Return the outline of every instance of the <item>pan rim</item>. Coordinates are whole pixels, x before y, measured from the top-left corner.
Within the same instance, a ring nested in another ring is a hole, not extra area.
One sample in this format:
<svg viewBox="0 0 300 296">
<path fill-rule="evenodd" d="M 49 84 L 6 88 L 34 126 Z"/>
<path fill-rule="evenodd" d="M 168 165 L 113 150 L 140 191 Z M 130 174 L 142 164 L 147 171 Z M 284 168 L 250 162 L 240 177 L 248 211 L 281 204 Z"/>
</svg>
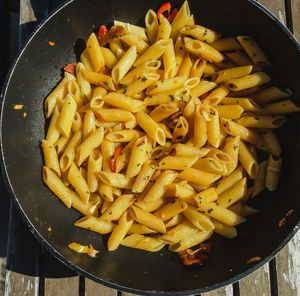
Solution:
<svg viewBox="0 0 300 296">
<path fill-rule="evenodd" d="M 296 234 L 300 227 L 300 218 L 292 230 L 292 231 L 288 233 L 284 240 L 267 256 L 244 271 L 224 281 L 205 287 L 191 290 L 177 291 L 172 292 L 168 291 L 140 290 L 137 288 L 129 288 L 100 278 L 81 268 L 67 259 L 57 251 L 57 249 L 46 240 L 35 227 L 32 222 L 28 217 L 22 207 L 18 198 L 15 193 L 6 169 L 5 158 L 3 148 L 3 119 L 4 105 L 10 81 L 14 73 L 15 68 L 27 47 L 35 36 L 45 24 L 63 9 L 72 3 L 79 0 L 68 0 L 60 5 L 38 24 L 27 39 L 23 47 L 19 51 L 12 63 L 4 81 L 0 97 L 0 106 L 1 110 L 0 119 L 0 159 L 1 173 L 7 190 L 10 196 L 17 208 L 21 213 L 22 218 L 28 226 L 31 232 L 40 243 L 53 255 L 60 261 L 71 269 L 81 275 L 89 278 L 99 283 L 118 290 L 131 293 L 136 293 L 142 295 L 183 295 L 197 294 L 211 291 L 234 283 L 240 280 L 264 265 L 274 258 L 279 252 Z M 300 54 L 300 44 L 291 32 L 277 17 L 261 4 L 254 0 L 246 0 L 253 6 L 264 13 L 265 17 L 269 18 L 287 35 Z"/>
</svg>

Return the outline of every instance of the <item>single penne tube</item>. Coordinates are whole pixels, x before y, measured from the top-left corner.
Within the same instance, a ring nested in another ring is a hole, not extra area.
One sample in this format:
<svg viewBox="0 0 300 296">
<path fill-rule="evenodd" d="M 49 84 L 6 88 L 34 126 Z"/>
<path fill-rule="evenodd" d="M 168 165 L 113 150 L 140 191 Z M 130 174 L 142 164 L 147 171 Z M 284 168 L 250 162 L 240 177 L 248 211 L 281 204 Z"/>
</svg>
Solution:
<svg viewBox="0 0 300 296">
<path fill-rule="evenodd" d="M 159 19 L 159 24 L 156 39 L 156 41 L 163 39 L 169 39 L 172 30 L 171 25 L 167 18 L 165 18 L 163 14 L 162 14 Z"/>
<path fill-rule="evenodd" d="M 255 209 L 247 205 L 246 205 L 242 202 L 238 202 L 228 208 L 230 210 L 234 212 L 240 216 L 245 217 L 249 216 L 253 214 L 258 213 L 258 210 Z"/>
<path fill-rule="evenodd" d="M 202 231 L 212 230 L 215 228 L 213 223 L 211 222 L 210 218 L 206 216 L 201 213 L 194 207 L 190 205 L 183 211 L 183 214 L 186 218 L 188 220 L 197 228 Z"/>
<path fill-rule="evenodd" d="M 205 67 L 203 71 L 204 76 L 205 78 L 208 77 L 210 81 L 211 80 L 215 79 L 215 77 L 218 71 L 220 70 L 216 65 L 209 62 L 207 62 Z"/>
<path fill-rule="evenodd" d="M 68 79 L 65 77 L 64 77 L 46 98 L 44 102 L 44 110 L 46 118 L 50 118 L 57 104 L 58 99 L 65 97 L 67 89 Z"/>
<path fill-rule="evenodd" d="M 157 210 L 167 203 L 167 202 L 163 197 L 152 202 L 147 202 L 142 199 L 140 199 L 133 205 L 135 205 L 140 208 L 146 211 L 147 212 L 153 212 Z M 148 188 L 147 187 L 149 186 L 151 189 L 152 184 L 148 184 L 148 186 L 147 186 L 145 190 L 146 192 Z M 147 195 L 143 191 L 141 195 Z"/>
<path fill-rule="evenodd" d="M 172 141 L 175 142 L 179 142 L 183 140 L 187 134 L 189 129 L 189 126 L 187 121 L 185 117 L 184 116 L 180 116 L 173 131 L 172 136 Z"/>
<path fill-rule="evenodd" d="M 251 88 L 260 86 L 270 82 L 271 78 L 264 72 L 256 72 L 256 73 L 244 76 L 239 78 L 231 79 L 226 82 L 226 85 L 230 90 L 235 92 Z"/>
<path fill-rule="evenodd" d="M 193 196 L 193 198 L 195 201 L 197 205 L 204 203 L 208 203 L 216 201 L 218 198 L 218 194 L 216 190 L 212 187 L 207 189 L 202 190 L 198 193 Z"/>
<path fill-rule="evenodd" d="M 180 157 L 197 157 L 201 158 L 205 156 L 206 156 L 209 151 L 209 148 L 204 148 L 200 149 L 197 147 L 190 146 L 185 144 L 178 143 L 178 144 L 173 145 L 172 148 L 175 152 L 175 156 Z"/>
<path fill-rule="evenodd" d="M 264 85 L 259 85 L 261 86 L 256 86 L 242 90 L 238 91 L 231 91 L 230 93 L 230 97 L 242 98 L 245 97 L 251 97 L 251 96 L 259 91 L 265 87 Z M 257 71 L 256 73 L 258 73 Z"/>
<path fill-rule="evenodd" d="M 183 40 L 181 35 L 179 35 L 174 42 L 175 42 L 174 46 L 175 52 L 176 66 L 176 70 L 178 76 L 178 70 L 180 67 L 182 62 L 185 55 L 184 44 L 183 45 Z"/>
<path fill-rule="evenodd" d="M 226 140 L 225 144 L 223 148 L 223 151 L 229 155 L 231 159 L 231 161 L 225 163 L 227 169 L 227 173 L 224 175 L 228 175 L 230 174 L 237 168 L 238 164 L 239 147 L 240 143 L 240 137 L 238 136 L 234 137 L 227 137 Z"/>
<path fill-rule="evenodd" d="M 130 207 L 129 212 L 132 218 L 139 223 L 148 227 L 161 233 L 165 233 L 166 231 L 166 229 L 162 219 L 146 211 L 135 206 L 131 206 L 131 209 Z"/>
<path fill-rule="evenodd" d="M 235 38 L 233 37 L 228 37 L 226 38 L 221 38 L 216 40 L 211 44 L 210 45 L 219 51 L 223 52 L 226 51 L 235 51 L 242 50 L 242 48 Z"/>
<path fill-rule="evenodd" d="M 96 120 L 94 112 L 91 110 L 90 110 L 85 113 L 83 121 L 83 138 L 85 139 L 94 132 L 96 127 L 95 124 L 95 120 Z"/>
<path fill-rule="evenodd" d="M 132 97 L 142 92 L 149 87 L 154 84 L 158 81 L 160 77 L 159 74 L 152 72 L 148 73 L 146 73 L 142 74 L 139 78 L 128 85 L 124 91 L 126 96 Z"/>
<path fill-rule="evenodd" d="M 174 78 L 159 80 L 155 81 L 152 85 L 148 87 L 147 91 L 147 95 L 152 95 L 161 92 L 172 90 L 177 88 L 183 85 L 186 79 L 185 77 L 181 76 L 177 76 Z"/>
<path fill-rule="evenodd" d="M 223 70 L 235 68 L 237 65 L 230 60 L 229 58 L 225 57 L 223 61 L 219 63 L 216 64 L 219 69 Z"/>
<path fill-rule="evenodd" d="M 111 206 L 113 202 L 112 202 L 105 200 L 104 199 L 100 212 L 102 214 Z"/>
<path fill-rule="evenodd" d="M 245 178 L 244 178 L 240 180 L 231 187 L 219 195 L 219 197 L 217 201 L 216 201 L 218 205 L 222 207 L 227 208 L 241 199 L 245 196 L 247 188 L 246 186 L 247 180 L 246 176 Z"/>
<path fill-rule="evenodd" d="M 214 226 L 214 231 L 218 234 L 229 239 L 232 239 L 236 237 L 237 236 L 237 232 L 235 227 L 234 226 L 230 226 L 223 223 L 217 220 L 213 219 L 212 218 L 212 222 Z"/>
<path fill-rule="evenodd" d="M 239 160 L 245 170 L 251 179 L 255 179 L 257 175 L 258 171 L 258 165 L 256 160 L 245 143 L 242 141 L 240 141 L 239 150 Z"/>
<path fill-rule="evenodd" d="M 252 72 L 252 65 L 247 65 L 249 66 L 244 66 L 236 67 L 219 71 L 217 73 L 216 80 L 215 78 L 214 82 L 219 84 L 227 81 L 233 79 L 242 77 L 248 75 Z"/>
<path fill-rule="evenodd" d="M 181 223 L 185 220 L 184 216 L 181 214 L 179 214 L 177 215 L 165 222 L 166 229 L 167 228 L 173 227 Z"/>
<path fill-rule="evenodd" d="M 117 225 L 114 228 L 108 240 L 107 245 L 109 251 L 113 251 L 116 250 L 121 243 L 124 238 L 131 227 L 133 223 L 133 220 L 127 211 L 123 213 L 123 214 L 120 218 Z"/>
<path fill-rule="evenodd" d="M 180 31 L 181 34 L 184 35 L 190 36 L 194 38 L 207 43 L 211 43 L 215 41 L 219 38 L 219 34 L 216 32 L 212 30 L 199 25 L 187 25 L 189 26 L 184 26 Z"/>
<path fill-rule="evenodd" d="M 207 108 L 209 112 L 207 124 L 207 140 L 209 144 L 216 148 L 218 148 L 220 145 L 221 141 L 220 128 L 219 115 L 218 110 L 211 106 Z"/>
<path fill-rule="evenodd" d="M 89 90 L 90 86 L 87 85 L 87 89 L 86 91 L 89 96 L 89 97 L 84 97 L 81 88 L 77 82 L 75 81 L 77 80 L 69 80 L 67 84 L 67 93 L 71 95 L 74 99 L 76 101 L 77 107 L 78 108 L 82 107 L 82 106 L 84 103 L 84 99 L 90 99 L 90 97 Z M 82 69 L 84 69 L 82 66 L 80 72 L 79 76 L 81 76 L 81 80 L 85 80 L 82 73 Z M 86 81 L 82 83 L 84 84 L 88 84 L 88 82 Z M 59 100 L 61 99 L 58 99 L 58 103 L 59 105 Z M 85 87 L 83 86 L 82 86 L 83 88 Z"/>
<path fill-rule="evenodd" d="M 67 137 L 69 137 L 71 130 L 74 117 L 76 112 L 77 106 L 77 105 L 74 99 L 71 95 L 67 94 L 65 98 L 65 102 L 64 102 L 60 113 L 57 120 L 57 127 L 61 134 Z"/>
<path fill-rule="evenodd" d="M 130 228 L 128 232 L 128 235 L 133 234 L 149 234 L 156 233 L 156 231 L 144 225 L 136 223 L 134 223 Z"/>
<path fill-rule="evenodd" d="M 126 195 L 122 195 L 117 198 L 113 202 L 105 211 L 100 217 L 99 220 L 104 221 L 114 221 L 119 220 L 123 213 L 134 203 L 135 199 L 133 194 L 124 194 Z"/>
<path fill-rule="evenodd" d="M 81 96 L 83 97 L 87 97 L 85 98 L 90 99 L 92 94 L 92 91 L 90 83 L 88 82 L 83 74 L 82 69 L 86 68 L 83 64 L 79 62 L 76 66 L 76 79 L 81 91 Z"/>
<path fill-rule="evenodd" d="M 44 159 L 46 167 L 52 170 L 60 177 L 61 177 L 61 171 L 59 163 L 58 158 L 57 152 L 53 144 L 52 144 L 46 140 L 42 140 L 42 144 L 41 145 L 43 152 Z"/>
<path fill-rule="evenodd" d="M 131 178 L 137 176 L 139 173 L 145 160 L 146 154 L 147 138 L 148 137 L 144 136 L 142 137 L 137 139 L 133 145 L 129 161 L 126 172 L 126 178 Z"/>
<path fill-rule="evenodd" d="M 76 112 L 73 120 L 72 126 L 72 130 L 74 133 L 82 129 L 83 124 L 81 116 L 78 112 Z"/>
<path fill-rule="evenodd" d="M 201 57 L 209 61 L 214 63 L 218 63 L 221 62 L 224 58 L 224 56 L 218 51 L 217 50 L 206 43 L 199 40 L 194 39 L 186 37 L 185 36 L 184 41 L 185 50 L 189 53 L 197 57 Z"/>
<path fill-rule="evenodd" d="M 147 114 L 143 111 L 140 111 L 136 113 L 136 120 L 138 124 L 153 140 L 159 144 L 159 145 L 164 146 L 166 142 L 166 138 L 165 134 L 158 124 Z"/>
<path fill-rule="evenodd" d="M 182 5 L 175 17 L 171 25 L 172 27 L 171 38 L 173 38 L 173 40 L 176 40 L 177 36 L 180 34 L 180 30 L 186 25 L 188 25 L 190 21 L 191 13 L 189 7 L 188 1 L 185 1 Z"/>
<path fill-rule="evenodd" d="M 134 64 L 134 67 L 136 67 L 142 64 L 151 59 L 156 60 L 164 54 L 168 47 L 171 41 L 170 39 L 164 39 L 156 41 L 153 45 L 152 45 L 139 57 L 137 59 Z"/>
<path fill-rule="evenodd" d="M 71 165 L 67 176 L 68 180 L 80 197 L 83 202 L 83 203 L 87 203 L 89 201 L 90 195 L 90 190 L 86 181 L 84 177 L 81 175 L 79 170 L 74 162 Z"/>
<path fill-rule="evenodd" d="M 190 74 L 191 77 L 198 77 L 200 80 L 204 72 L 204 70 L 206 66 L 206 60 L 201 58 L 197 58 L 199 59 L 196 59 L 191 69 Z"/>
<path fill-rule="evenodd" d="M 99 214 L 98 210 L 99 210 L 102 204 L 100 197 L 94 194 L 92 194 L 98 197 L 97 199 L 96 197 L 94 201 L 92 197 L 92 195 L 89 202 L 87 203 L 83 203 L 81 199 L 78 195 L 78 194 L 73 191 L 71 191 L 72 195 L 72 208 L 73 208 L 82 214 L 86 216 L 88 216 L 98 218 Z"/>
<path fill-rule="evenodd" d="M 162 104 L 158 106 L 149 113 L 149 115 L 154 121 L 159 122 L 169 117 L 180 110 L 179 109 L 174 103 L 170 103 L 168 104 Z"/>
<path fill-rule="evenodd" d="M 199 97 L 204 94 L 210 91 L 216 87 L 217 85 L 216 83 L 205 80 L 201 80 L 199 84 L 191 90 L 190 94 L 194 97 Z"/>
<path fill-rule="evenodd" d="M 199 231 L 193 224 L 186 220 L 169 230 L 159 238 L 161 241 L 167 244 L 174 244 L 182 240 L 182 239 L 190 237 L 195 234 L 199 232 Z"/>
<path fill-rule="evenodd" d="M 136 36 L 136 37 L 145 41 L 149 41 L 148 40 L 146 33 L 146 29 L 140 26 L 135 25 L 128 23 L 123 22 L 118 20 L 114 20 L 114 26 L 120 26 L 124 28 L 125 28 L 128 33 Z"/>
<path fill-rule="evenodd" d="M 149 202 L 153 202 L 162 198 L 167 189 L 167 186 L 173 183 L 176 178 L 178 174 L 179 173 L 170 170 L 166 170 L 161 173 L 158 178 L 147 193 L 144 198 L 144 201 Z"/>
<path fill-rule="evenodd" d="M 179 170 L 183 170 L 187 168 L 192 167 L 195 162 L 197 161 L 198 157 L 186 157 L 168 156 L 164 157 L 166 158 L 161 159 L 161 160 L 159 163 L 159 168 L 162 169 Z"/>
<path fill-rule="evenodd" d="M 46 167 L 47 166 L 43 166 L 42 170 L 42 174 L 43 180 L 44 182 L 53 193 L 67 206 L 65 207 L 71 208 L 72 204 L 72 198 L 71 191 L 63 182 L 51 169 Z"/>
<path fill-rule="evenodd" d="M 160 68 L 161 64 L 162 63 L 158 60 L 149 60 L 138 66 L 126 74 L 125 77 L 120 80 L 119 83 L 123 85 L 127 85 L 131 83 L 137 79 L 142 75 L 145 73 L 155 72 L 156 71 Z"/>
<path fill-rule="evenodd" d="M 200 82 L 200 78 L 198 77 L 192 77 L 188 78 L 184 83 L 184 86 L 190 89 L 192 89 L 197 86 Z"/>
<path fill-rule="evenodd" d="M 251 196 L 253 198 L 256 196 L 265 189 L 265 180 L 266 176 L 267 160 L 265 160 L 258 165 L 258 173 L 255 179 L 254 178 L 253 189 Z"/>
<path fill-rule="evenodd" d="M 126 145 L 118 156 L 117 155 L 116 162 L 116 172 L 118 173 L 128 164 L 130 156 L 131 150 L 134 144 L 136 139 L 134 139 Z"/>
<path fill-rule="evenodd" d="M 105 137 L 107 141 L 119 143 L 125 142 L 129 142 L 139 136 L 139 132 L 136 130 L 119 130 L 121 131 L 116 131 L 108 133 Z"/>
<path fill-rule="evenodd" d="M 205 157 L 198 160 L 193 164 L 193 168 L 206 172 L 215 174 L 224 175 L 227 173 L 226 165 L 223 163 L 213 158 L 209 157 Z"/>
<path fill-rule="evenodd" d="M 259 66 L 254 64 L 244 50 L 233 50 L 231 51 L 227 51 L 223 53 L 226 55 L 227 59 L 228 58 L 234 63 L 239 66 L 243 66 L 252 65 L 253 67 L 253 71 L 260 71 L 262 68 Z"/>
<path fill-rule="evenodd" d="M 104 132 L 104 131 L 103 127 L 100 127 L 97 129 L 80 144 L 76 151 L 76 161 L 78 166 L 79 166 L 86 160 L 93 150 L 100 146 L 103 140 Z"/>
<path fill-rule="evenodd" d="M 125 50 L 123 48 L 122 43 L 120 39 L 115 38 L 109 41 L 109 47 L 113 54 L 119 59 L 125 54 Z"/>
<path fill-rule="evenodd" d="M 57 121 L 59 117 L 59 111 L 57 107 L 56 107 L 53 112 L 51 118 L 49 126 L 47 131 L 46 138 L 47 141 L 52 144 L 55 144 L 60 137 L 60 132 L 57 126 Z"/>
<path fill-rule="evenodd" d="M 98 192 L 103 199 L 107 201 L 112 202 L 114 201 L 113 187 L 104 183 L 100 183 L 100 181 L 98 187 Z"/>
<path fill-rule="evenodd" d="M 276 190 L 278 186 L 281 169 L 282 163 L 282 159 L 278 156 L 269 155 L 266 171 L 266 173 L 265 184 L 267 189 L 272 192 Z"/>
<path fill-rule="evenodd" d="M 164 53 L 163 54 L 164 75 L 164 78 L 167 79 L 173 78 L 176 74 L 177 70 L 176 63 L 175 51 L 174 47 L 173 40 L 171 39 Z"/>
<path fill-rule="evenodd" d="M 97 149 L 91 153 L 91 154 L 88 159 L 87 178 L 87 183 L 89 188 L 91 192 L 96 192 L 96 191 L 98 188 L 98 181 L 96 175 L 96 173 L 100 172 L 102 168 L 102 157 L 101 152 Z"/>
<path fill-rule="evenodd" d="M 112 78 L 114 83 L 117 84 L 118 84 L 121 79 L 125 76 L 130 69 L 134 63 L 137 57 L 137 51 L 136 46 L 131 46 L 117 63 L 112 70 L 111 75 Z"/>
<path fill-rule="evenodd" d="M 220 117 L 223 117 L 229 119 L 236 119 L 240 118 L 244 110 L 240 105 L 236 104 L 234 105 L 221 105 L 215 106 L 215 108 L 218 112 Z"/>
<path fill-rule="evenodd" d="M 111 76 L 110 76 L 92 71 L 87 69 L 88 68 L 84 68 L 83 70 L 82 68 L 82 72 L 87 81 L 88 81 L 93 85 L 97 86 L 101 86 L 109 90 L 114 91 L 116 90 Z"/>
<path fill-rule="evenodd" d="M 221 194 L 225 191 L 231 187 L 237 182 L 243 178 L 243 170 L 242 166 L 240 166 L 234 170 L 229 176 L 225 177 L 219 181 L 215 184 L 215 189 L 218 194 Z"/>
<path fill-rule="evenodd" d="M 194 118 L 194 136 L 193 138 L 195 146 L 200 148 L 204 146 L 207 141 L 208 137 L 208 131 L 207 122 L 203 114 L 202 113 L 202 106 L 199 104 L 196 108 Z"/>
<path fill-rule="evenodd" d="M 82 228 L 99 233 L 100 234 L 107 234 L 111 232 L 114 228 L 115 225 L 112 223 L 108 221 L 104 221 L 100 220 L 95 217 L 90 216 L 86 216 L 78 220 L 74 223 L 74 226 Z"/>
<path fill-rule="evenodd" d="M 144 163 L 132 187 L 132 192 L 139 193 L 141 193 L 146 187 L 149 183 L 152 177 L 156 170 L 157 166 L 155 161 L 150 159 Z"/>
<path fill-rule="evenodd" d="M 224 130 L 230 135 L 234 137 L 239 136 L 241 140 L 243 140 L 249 143 L 254 144 L 257 142 L 257 137 L 255 133 L 251 130 L 231 120 L 221 117 L 221 125 Z"/>
<path fill-rule="evenodd" d="M 116 144 L 106 139 L 106 137 L 105 137 L 102 142 L 100 147 L 102 156 L 102 170 L 108 172 L 112 171 L 111 170 L 110 161 L 112 158 L 114 154 L 114 152 L 116 148 Z"/>
<path fill-rule="evenodd" d="M 105 65 L 105 61 L 102 53 L 101 48 L 98 41 L 96 36 L 95 33 L 92 33 L 89 37 L 86 43 L 87 47 L 86 48 L 91 61 L 93 65 L 93 70 L 94 68 L 95 72 L 100 72 L 103 68 Z"/>
<path fill-rule="evenodd" d="M 240 224 L 246 221 L 246 219 L 240 216 L 229 210 L 217 205 L 214 201 L 210 203 L 203 203 L 198 205 L 198 209 L 199 209 L 201 213 L 204 213 L 213 218 L 229 226 L 235 226 Z"/>
<path fill-rule="evenodd" d="M 240 44 L 254 63 L 257 65 L 262 66 L 269 66 L 271 65 L 269 60 L 268 59 L 265 54 L 253 38 L 248 36 L 237 36 L 236 38 Z"/>
<path fill-rule="evenodd" d="M 174 217 L 182 212 L 187 209 L 188 205 L 187 204 L 184 200 L 176 199 L 176 200 L 167 204 L 153 214 L 160 218 L 164 221 L 168 220 Z"/>
<path fill-rule="evenodd" d="M 138 54 L 142 54 L 149 46 L 149 45 L 145 40 L 141 39 L 135 35 L 131 34 L 126 34 L 120 37 L 120 38 L 126 45 L 131 46 L 135 46 Z M 122 57 L 123 58 L 125 55 Z"/>
<path fill-rule="evenodd" d="M 118 59 L 110 49 L 105 47 L 101 47 L 102 54 L 105 62 L 105 66 L 110 69 L 114 69 L 112 68 L 117 64 L 118 60 Z"/>
<path fill-rule="evenodd" d="M 169 246 L 169 250 L 173 252 L 180 252 L 193 247 L 207 240 L 212 236 L 213 232 L 214 231 L 200 231 L 200 232 L 188 238 L 184 239 L 177 243 Z"/>
<path fill-rule="evenodd" d="M 225 152 L 219 149 L 218 149 L 211 147 L 207 155 L 209 157 L 211 157 L 219 161 L 228 164 L 226 163 L 231 163 L 232 161 L 231 157 Z"/>
<path fill-rule="evenodd" d="M 144 250 L 150 252 L 157 252 L 162 249 L 165 245 L 164 243 L 157 239 L 152 237 L 148 237 L 140 234 L 132 234 L 128 236 L 121 242 L 121 245 L 128 247 Z"/>
<path fill-rule="evenodd" d="M 280 101 L 264 105 L 264 111 L 265 111 L 276 114 L 284 114 L 288 113 L 299 112 L 300 110 L 300 108 L 299 107 L 295 105 L 293 101 L 289 99 L 281 101 Z"/>
<path fill-rule="evenodd" d="M 147 36 L 149 40 L 150 44 L 153 44 L 156 40 L 159 24 L 158 23 L 157 15 L 152 9 L 148 10 L 145 16 L 145 24 Z"/>
<path fill-rule="evenodd" d="M 145 108 L 145 103 L 139 100 L 131 99 L 131 98 L 119 93 L 111 92 L 103 97 L 104 102 L 115 107 L 119 108 L 135 113 Z"/>
<path fill-rule="evenodd" d="M 201 171 L 193 168 L 189 168 L 183 171 L 178 174 L 178 178 L 204 186 L 207 186 L 211 184 L 221 177 L 218 175 Z"/>
<path fill-rule="evenodd" d="M 229 94 L 229 90 L 228 88 L 224 86 L 221 86 L 215 89 L 205 98 L 203 102 L 210 105 L 218 105 L 222 100 L 225 97 Z"/>
<path fill-rule="evenodd" d="M 133 181 L 134 180 L 128 179 L 125 176 L 125 175 L 119 173 L 107 172 L 102 171 L 97 174 L 97 175 L 101 182 L 105 182 L 104 183 L 113 187 L 120 188 L 130 189 L 132 185 Z"/>
<path fill-rule="evenodd" d="M 274 131 L 272 130 L 266 130 L 262 131 L 262 134 L 264 145 L 269 153 L 273 155 L 278 156 L 281 154 L 282 150 L 280 143 Z"/>
<path fill-rule="evenodd" d="M 102 109 L 97 110 L 97 114 L 99 114 L 103 120 L 108 122 L 115 121 L 125 122 L 135 120 L 135 118 L 133 114 L 131 112 L 124 110 L 116 108 L 112 109 L 106 109 L 100 108 Z"/>
<path fill-rule="evenodd" d="M 189 188 L 184 186 L 177 183 L 174 183 L 169 185 L 166 192 L 166 196 L 173 197 L 187 201 L 192 199 L 196 192 L 195 191 L 193 188 Z"/>
<path fill-rule="evenodd" d="M 230 97 L 226 97 L 222 99 L 221 104 L 224 105 L 238 105 L 242 107 L 244 111 L 255 112 L 259 112 L 262 110 L 260 106 L 253 100 L 248 98 L 240 98 Z"/>
<path fill-rule="evenodd" d="M 246 115 L 236 120 L 237 123 L 245 127 L 254 128 L 260 128 L 273 129 L 281 127 L 286 121 L 286 117 L 284 116 L 267 116 L 255 115 L 251 116 Z"/>
<path fill-rule="evenodd" d="M 256 93 L 251 96 L 254 101 L 259 104 L 265 104 L 273 102 L 277 100 L 284 99 L 292 95 L 291 90 L 287 89 L 284 90 L 278 87 L 274 86 L 271 87 L 267 88 L 260 91 Z"/>
</svg>

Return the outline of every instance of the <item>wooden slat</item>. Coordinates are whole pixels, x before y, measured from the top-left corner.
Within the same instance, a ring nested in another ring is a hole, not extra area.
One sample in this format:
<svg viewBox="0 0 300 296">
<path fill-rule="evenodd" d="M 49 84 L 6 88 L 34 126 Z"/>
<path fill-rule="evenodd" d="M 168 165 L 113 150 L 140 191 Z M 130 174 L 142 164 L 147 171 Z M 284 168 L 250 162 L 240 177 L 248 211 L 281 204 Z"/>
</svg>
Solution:
<svg viewBox="0 0 300 296">
<path fill-rule="evenodd" d="M 277 17 L 281 20 L 281 22 L 285 24 L 286 23 L 286 19 L 285 4 L 284 0 L 261 0 L 257 1 L 259 2 L 265 6 L 269 10 Z"/>
<path fill-rule="evenodd" d="M 278 295 L 299 296 L 300 294 L 300 232 L 298 232 L 289 244 L 278 254 L 277 259 L 277 273 L 278 291 Z"/>
<path fill-rule="evenodd" d="M 293 31 L 295 36 L 298 40 L 299 42 L 300 38 L 300 1 L 298 0 L 291 0 L 291 8 L 293 24 Z"/>
<path fill-rule="evenodd" d="M 85 281 L 85 295 L 88 296 L 99 296 L 97 295 L 106 296 L 117 296 L 117 290 L 112 289 L 97 283 L 91 280 L 86 278 Z"/>
<path fill-rule="evenodd" d="M 8 250 L 6 275 L 5 286 L 5 296 L 20 295 L 38 295 L 38 291 L 39 279 L 38 275 L 39 271 L 38 265 L 39 255 L 39 245 L 36 240 L 30 232 L 27 226 L 22 220 L 14 205 L 11 206 L 10 217 Z"/>
<path fill-rule="evenodd" d="M 230 285 L 226 286 L 227 287 L 217 289 L 211 292 L 206 293 L 202 293 L 201 296 L 233 296 L 233 289 L 232 285 Z"/>
<path fill-rule="evenodd" d="M 263 267 L 253 273 L 252 273 L 242 280 L 240 282 L 240 295 L 242 296 L 255 295 L 259 295 L 270 296 L 271 294 L 270 280 L 269 273 L 269 267 L 267 263 Z"/>
</svg>

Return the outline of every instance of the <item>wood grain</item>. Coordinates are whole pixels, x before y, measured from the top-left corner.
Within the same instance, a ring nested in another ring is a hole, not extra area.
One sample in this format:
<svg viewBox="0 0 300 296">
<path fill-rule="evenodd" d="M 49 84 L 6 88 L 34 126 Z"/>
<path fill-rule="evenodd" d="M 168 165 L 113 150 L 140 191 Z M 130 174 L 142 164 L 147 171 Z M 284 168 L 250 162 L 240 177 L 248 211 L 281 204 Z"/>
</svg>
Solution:
<svg viewBox="0 0 300 296">
<path fill-rule="evenodd" d="M 269 272 L 269 268 L 268 264 L 265 264 L 264 266 L 253 273 L 252 273 L 240 281 L 240 296 L 259 295 L 270 296 L 271 294 L 270 281 Z"/>
<path fill-rule="evenodd" d="M 285 4 L 284 0 L 259 0 L 258 2 L 265 6 L 268 10 L 269 10 L 277 17 L 281 20 L 281 22 L 285 24 L 286 22 Z"/>
<path fill-rule="evenodd" d="M 300 233 L 299 231 L 295 236 L 289 243 L 277 256 L 276 266 L 277 270 L 278 295 L 299 296 L 300 294 Z"/>
<path fill-rule="evenodd" d="M 91 280 L 86 278 L 85 281 L 85 295 L 88 296 L 99 296 L 97 295 L 106 296 L 117 296 L 117 290 L 112 289 L 97 283 Z"/>
<path fill-rule="evenodd" d="M 210 292 L 200 294 L 202 295 L 200 296 L 233 296 L 233 289 L 232 285 L 228 285 L 228 286 L 214 290 Z"/>
<path fill-rule="evenodd" d="M 292 15 L 293 27 L 293 31 L 295 36 L 298 40 L 299 42 L 300 38 L 300 1 L 298 0 L 291 0 L 291 7 Z"/>
</svg>

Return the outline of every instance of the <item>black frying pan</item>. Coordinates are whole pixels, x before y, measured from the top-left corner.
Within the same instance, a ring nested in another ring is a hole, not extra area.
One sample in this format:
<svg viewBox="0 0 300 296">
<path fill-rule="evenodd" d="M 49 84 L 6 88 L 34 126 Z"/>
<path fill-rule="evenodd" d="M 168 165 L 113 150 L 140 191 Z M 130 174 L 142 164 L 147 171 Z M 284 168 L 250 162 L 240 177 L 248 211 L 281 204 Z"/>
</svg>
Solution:
<svg viewBox="0 0 300 296">
<path fill-rule="evenodd" d="M 47 249 L 63 262 L 81 274 L 116 289 L 143 294 L 160 293 L 166 295 L 185 295 L 207 291 L 236 281 L 261 266 L 273 257 L 288 241 L 295 233 L 299 225 L 300 211 L 299 193 L 300 187 L 299 153 L 300 149 L 300 116 L 296 114 L 289 116 L 288 122 L 280 132 L 280 139 L 283 146 L 283 172 L 278 191 L 272 194 L 265 192 L 253 201 L 253 205 L 261 212 L 251 217 L 248 222 L 238 227 L 238 237 L 233 240 L 227 240 L 215 235 L 213 239 L 214 250 L 209 262 L 203 267 L 187 268 L 182 266 L 176 254 L 164 251 L 154 254 L 122 247 L 113 252 L 106 252 L 106 238 L 82 229 L 73 227 L 73 222 L 79 218 L 80 214 L 73 210 L 67 210 L 50 192 L 43 184 L 41 178 L 42 158 L 38 142 L 44 137 L 43 99 L 60 78 L 62 65 L 75 60 L 74 48 L 80 52 L 80 39 L 86 39 L 89 33 L 101 23 L 111 23 L 115 18 L 133 23 L 141 23 L 148 8 L 157 9 L 162 0 L 143 1 L 99 0 L 75 0 L 63 5 L 41 24 L 31 37 L 12 68 L 6 82 L 2 112 L 1 133 L 1 147 L 5 179 L 12 195 L 23 213 L 33 233 Z M 238 0 L 216 0 L 204 1 L 190 0 L 190 6 L 197 22 L 221 32 L 224 36 L 243 34 L 248 34 L 256 38 L 273 62 L 272 75 L 279 85 L 289 87 L 294 93 L 293 98 L 296 102 L 300 96 L 300 85 L 298 75 L 300 68 L 300 47 L 289 31 L 273 16 L 254 1 Z M 68 249 L 67 245 L 73 241 L 85 244 L 92 243 L 100 252 L 96 259 L 77 254 Z M 278 228 L 278 222 L 290 208 L 296 210 L 284 227 Z M 252 266 L 245 263 L 253 256 L 260 256 L 263 260 Z M 13 103 L 24 104 L 26 109 L 20 111 L 13 110 Z M 50 40 L 56 42 L 56 47 L 51 47 L 46 43 Z M 176 5 L 182 4 L 177 0 L 172 3 Z M 28 116 L 24 118 L 22 112 L 27 112 Z M 51 232 L 47 231 L 49 224 L 52 228 Z"/>
</svg>

